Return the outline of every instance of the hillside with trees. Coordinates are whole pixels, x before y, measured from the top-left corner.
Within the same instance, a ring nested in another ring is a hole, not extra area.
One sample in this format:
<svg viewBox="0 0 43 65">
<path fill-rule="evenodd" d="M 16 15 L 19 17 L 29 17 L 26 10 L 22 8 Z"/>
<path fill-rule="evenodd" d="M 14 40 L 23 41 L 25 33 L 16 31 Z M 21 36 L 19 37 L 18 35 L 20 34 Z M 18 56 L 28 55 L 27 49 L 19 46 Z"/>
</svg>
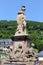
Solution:
<svg viewBox="0 0 43 65">
<path fill-rule="evenodd" d="M 29 43 L 34 43 L 35 44 L 35 48 L 40 50 L 41 47 L 43 50 L 43 22 L 30 21 L 27 21 L 27 31 L 29 38 L 30 36 L 31 42 Z M 9 38 L 13 35 L 15 34 L 17 26 L 17 22 L 15 21 L 10 20 L 12 21 L 2 20 L 0 20 L 0 39 L 4 39 Z"/>
</svg>

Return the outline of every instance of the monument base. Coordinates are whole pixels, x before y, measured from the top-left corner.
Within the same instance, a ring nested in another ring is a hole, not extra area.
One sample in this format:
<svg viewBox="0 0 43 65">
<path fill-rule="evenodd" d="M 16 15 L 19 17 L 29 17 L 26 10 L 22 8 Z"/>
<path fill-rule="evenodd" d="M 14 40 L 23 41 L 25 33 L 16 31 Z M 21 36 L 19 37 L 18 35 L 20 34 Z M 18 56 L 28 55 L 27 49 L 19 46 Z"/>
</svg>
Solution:
<svg viewBox="0 0 43 65">
<path fill-rule="evenodd" d="M 20 35 L 16 35 L 11 37 L 11 38 L 13 41 L 13 50 L 18 49 L 20 49 L 20 46 L 22 50 L 26 50 L 27 46 L 30 47 L 30 39 L 27 34 L 22 35 L 24 34 Z"/>
<path fill-rule="evenodd" d="M 34 65 L 34 62 L 6 62 L 2 65 Z"/>
</svg>

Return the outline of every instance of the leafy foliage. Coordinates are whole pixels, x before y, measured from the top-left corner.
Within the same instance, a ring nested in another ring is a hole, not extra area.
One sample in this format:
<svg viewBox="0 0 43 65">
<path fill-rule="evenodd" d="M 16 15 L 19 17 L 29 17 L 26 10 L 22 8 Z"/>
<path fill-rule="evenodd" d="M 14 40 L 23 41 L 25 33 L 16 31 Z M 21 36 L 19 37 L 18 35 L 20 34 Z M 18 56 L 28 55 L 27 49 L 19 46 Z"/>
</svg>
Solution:
<svg viewBox="0 0 43 65">
<path fill-rule="evenodd" d="M 35 44 L 35 48 L 39 50 L 41 46 L 42 47 L 43 47 L 43 22 L 39 22 L 31 21 L 27 21 L 27 30 L 28 34 L 31 39 L 31 43 L 34 43 Z M 42 49 L 43 48 L 41 48 L 41 49 Z"/>
<path fill-rule="evenodd" d="M 34 43 L 35 44 L 35 48 L 38 49 L 39 49 L 41 45 L 43 48 L 43 22 L 30 21 L 27 21 L 27 30 L 28 34 L 31 39 L 30 43 Z M 15 34 L 17 26 L 17 22 L 15 21 L 10 20 L 12 21 L 2 20 L 0 22 L 0 39 L 5 38 L 9 38 L 13 35 Z"/>
</svg>

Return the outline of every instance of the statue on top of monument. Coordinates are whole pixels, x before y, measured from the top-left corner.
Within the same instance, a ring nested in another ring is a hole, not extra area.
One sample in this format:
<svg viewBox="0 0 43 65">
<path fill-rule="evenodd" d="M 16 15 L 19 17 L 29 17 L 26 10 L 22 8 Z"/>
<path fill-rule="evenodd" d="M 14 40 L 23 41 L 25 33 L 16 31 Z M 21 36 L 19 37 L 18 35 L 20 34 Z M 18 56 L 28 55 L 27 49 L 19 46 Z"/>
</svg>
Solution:
<svg viewBox="0 0 43 65">
<path fill-rule="evenodd" d="M 16 33 L 19 34 L 19 33 L 22 34 L 26 34 L 26 18 L 25 13 L 24 13 L 26 9 L 25 10 L 25 6 L 22 6 L 21 11 L 18 12 L 17 19 L 17 24 L 18 24 Z"/>
</svg>

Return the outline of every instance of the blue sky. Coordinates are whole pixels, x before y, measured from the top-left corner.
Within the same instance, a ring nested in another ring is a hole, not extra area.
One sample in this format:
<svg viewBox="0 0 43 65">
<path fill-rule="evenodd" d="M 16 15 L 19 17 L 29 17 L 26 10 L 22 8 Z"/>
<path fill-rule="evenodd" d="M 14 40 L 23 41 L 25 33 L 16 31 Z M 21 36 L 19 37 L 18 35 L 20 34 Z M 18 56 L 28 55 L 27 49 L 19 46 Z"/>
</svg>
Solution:
<svg viewBox="0 0 43 65">
<path fill-rule="evenodd" d="M 24 5 L 26 6 L 26 10 L 25 15 L 26 13 L 26 18 L 27 20 L 31 20 L 36 21 L 43 22 L 43 0 L 0 0 L 0 20 L 16 20 L 18 11 L 22 8 L 20 7 Z"/>
</svg>

